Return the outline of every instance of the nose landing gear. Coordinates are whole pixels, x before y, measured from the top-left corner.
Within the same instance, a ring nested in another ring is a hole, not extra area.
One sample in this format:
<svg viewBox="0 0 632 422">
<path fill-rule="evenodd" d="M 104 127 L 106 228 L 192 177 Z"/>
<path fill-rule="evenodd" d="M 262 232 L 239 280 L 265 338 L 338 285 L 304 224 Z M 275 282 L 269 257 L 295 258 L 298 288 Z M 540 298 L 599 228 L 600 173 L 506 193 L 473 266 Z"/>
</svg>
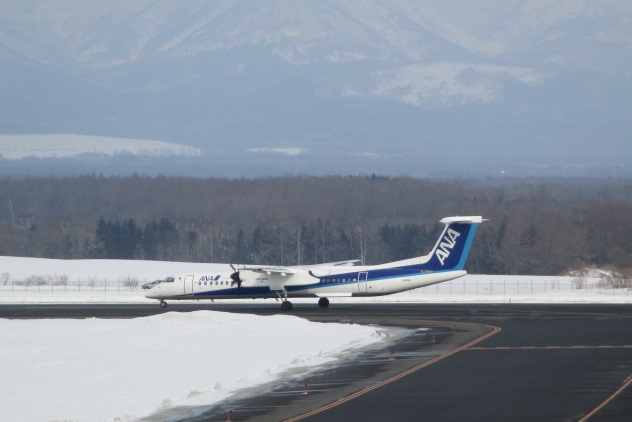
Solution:
<svg viewBox="0 0 632 422">
<path fill-rule="evenodd" d="M 161 308 L 166 308 L 167 306 L 167 302 L 163 300 L 161 300 L 160 305 Z"/>
</svg>

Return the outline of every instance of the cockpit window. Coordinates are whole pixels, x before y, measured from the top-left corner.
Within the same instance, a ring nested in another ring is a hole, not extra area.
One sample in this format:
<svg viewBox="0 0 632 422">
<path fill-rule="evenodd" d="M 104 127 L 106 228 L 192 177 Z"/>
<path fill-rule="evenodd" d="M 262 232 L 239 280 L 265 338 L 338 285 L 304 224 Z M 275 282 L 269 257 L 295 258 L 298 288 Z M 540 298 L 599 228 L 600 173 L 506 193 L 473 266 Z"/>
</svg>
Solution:
<svg viewBox="0 0 632 422">
<path fill-rule="evenodd" d="M 142 286 L 143 289 L 150 289 L 159 284 L 165 282 L 171 282 L 171 283 L 175 281 L 174 277 L 167 277 L 167 278 L 159 280 L 156 280 L 149 283 L 147 283 L 143 285 Z"/>
<path fill-rule="evenodd" d="M 162 282 L 164 280 L 155 280 L 155 281 L 148 283 L 142 285 L 142 288 L 145 289 L 150 289 L 156 285 Z"/>
</svg>

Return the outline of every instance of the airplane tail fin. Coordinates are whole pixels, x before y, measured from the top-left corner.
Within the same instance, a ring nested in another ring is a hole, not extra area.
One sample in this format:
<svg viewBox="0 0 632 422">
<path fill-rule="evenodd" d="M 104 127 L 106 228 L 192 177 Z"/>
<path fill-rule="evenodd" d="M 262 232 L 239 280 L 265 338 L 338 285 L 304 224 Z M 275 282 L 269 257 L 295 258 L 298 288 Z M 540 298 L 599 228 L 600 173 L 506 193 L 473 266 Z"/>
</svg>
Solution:
<svg viewBox="0 0 632 422">
<path fill-rule="evenodd" d="M 431 252 L 426 263 L 421 265 L 422 269 L 432 271 L 463 270 L 473 240 L 477 229 L 478 225 L 484 221 L 481 216 L 467 216 L 465 217 L 458 216 L 454 217 L 446 217 L 440 221 L 446 225 L 444 229 Z"/>
</svg>

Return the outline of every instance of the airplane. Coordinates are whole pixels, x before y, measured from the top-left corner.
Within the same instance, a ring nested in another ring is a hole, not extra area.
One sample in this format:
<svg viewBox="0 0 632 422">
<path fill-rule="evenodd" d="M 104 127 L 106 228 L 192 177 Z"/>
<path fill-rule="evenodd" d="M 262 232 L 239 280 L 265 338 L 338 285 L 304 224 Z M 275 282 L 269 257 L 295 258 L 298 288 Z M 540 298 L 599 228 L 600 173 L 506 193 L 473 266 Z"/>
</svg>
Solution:
<svg viewBox="0 0 632 422">
<path fill-rule="evenodd" d="M 242 298 L 274 298 L 282 300 L 281 307 L 284 311 L 292 310 L 292 304 L 287 298 L 317 297 L 319 307 L 329 306 L 329 297 L 361 297 L 387 295 L 452 280 L 466 275 L 465 264 L 478 225 L 485 221 L 481 216 L 457 216 L 443 218 L 440 222 L 446 225 L 429 255 L 376 265 L 355 266 L 355 260 L 304 266 L 246 266 L 235 268 L 232 264 L 230 272 L 181 272 L 144 285 L 146 298 L 159 299 L 161 308 L 167 306 L 166 300 L 229 299 Z"/>
</svg>

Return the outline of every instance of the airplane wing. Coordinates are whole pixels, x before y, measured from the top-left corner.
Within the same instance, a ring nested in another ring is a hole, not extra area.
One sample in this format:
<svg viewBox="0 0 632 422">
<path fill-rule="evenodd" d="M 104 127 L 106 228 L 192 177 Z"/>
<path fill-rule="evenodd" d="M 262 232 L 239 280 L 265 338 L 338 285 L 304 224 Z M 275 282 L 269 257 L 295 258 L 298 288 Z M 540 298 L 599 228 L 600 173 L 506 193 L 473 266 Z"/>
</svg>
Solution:
<svg viewBox="0 0 632 422">
<path fill-rule="evenodd" d="M 272 266 L 268 267 L 264 266 L 248 266 L 239 269 L 239 271 L 243 271 L 264 274 L 271 276 L 268 282 L 271 289 L 276 290 L 281 290 L 286 287 L 295 286 L 300 286 L 312 284 L 318 282 L 318 277 L 312 273 L 312 271 L 305 268 L 295 267 L 280 267 Z"/>
<path fill-rule="evenodd" d="M 349 260 L 332 263 L 332 265 L 337 266 L 353 266 L 357 263 L 361 263 L 361 260 L 357 259 L 353 260 Z"/>
<path fill-rule="evenodd" d="M 266 266 L 246 265 L 239 268 L 242 269 L 249 270 L 257 272 L 276 273 L 281 274 L 281 273 L 290 274 L 294 273 L 298 269 L 304 269 L 324 267 L 341 266 L 353 266 L 362 260 L 348 260 L 325 263 L 315 264 L 296 266 L 285 267 L 277 266 Z"/>
<path fill-rule="evenodd" d="M 303 286 L 316 283 L 320 277 L 327 275 L 331 272 L 326 268 L 334 266 L 352 266 L 360 260 L 347 260 L 330 263 L 312 265 L 297 267 L 257 266 L 245 266 L 239 269 L 239 271 L 248 271 L 256 273 L 265 274 L 272 276 L 276 276 L 269 280 L 269 285 L 272 290 L 282 290 L 287 287 L 296 286 Z M 343 294 L 340 296 L 348 296 L 351 295 Z"/>
<path fill-rule="evenodd" d="M 292 268 L 286 267 L 248 267 L 243 268 L 243 270 L 246 270 L 260 273 L 273 274 L 278 274 L 282 276 L 286 276 L 290 275 L 295 274 L 296 270 Z"/>
<path fill-rule="evenodd" d="M 333 266 L 353 266 L 357 263 L 361 263 L 361 260 L 349 260 L 333 262 L 317 264 L 308 265 L 302 267 L 307 268 L 330 267 Z"/>
</svg>

